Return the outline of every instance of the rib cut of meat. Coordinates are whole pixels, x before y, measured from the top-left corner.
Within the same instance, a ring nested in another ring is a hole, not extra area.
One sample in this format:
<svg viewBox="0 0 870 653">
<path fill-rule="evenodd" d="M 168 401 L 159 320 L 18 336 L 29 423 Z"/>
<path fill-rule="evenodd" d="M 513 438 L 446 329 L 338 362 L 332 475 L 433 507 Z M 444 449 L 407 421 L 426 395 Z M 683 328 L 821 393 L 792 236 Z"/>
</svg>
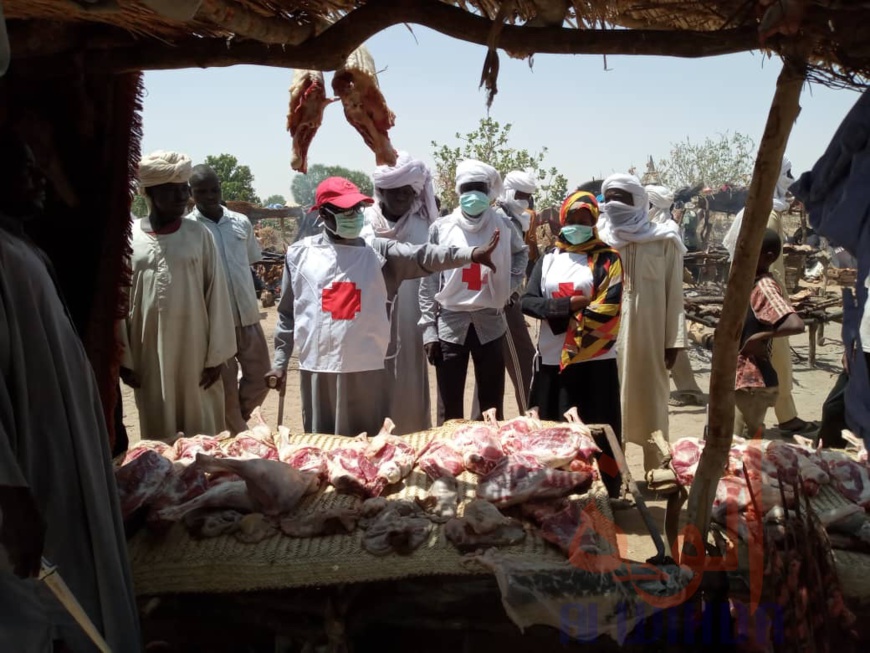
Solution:
<svg viewBox="0 0 870 653">
<path fill-rule="evenodd" d="M 310 445 L 288 445 L 283 447 L 279 451 L 279 459 L 283 462 L 290 465 L 299 471 L 315 473 L 322 480 L 327 479 L 327 461 L 325 453 L 318 447 Z"/>
<path fill-rule="evenodd" d="M 293 170 L 307 174 L 307 156 L 311 142 L 322 123 L 325 107 L 335 100 L 326 97 L 324 74 L 318 71 L 296 69 L 290 87 L 289 111 L 287 118 L 287 129 L 292 137 L 293 147 L 291 166 Z"/>
<path fill-rule="evenodd" d="M 219 459 L 203 454 L 197 454 L 196 464 L 207 472 L 227 471 L 236 474 L 244 480 L 248 493 L 262 513 L 270 516 L 288 513 L 296 506 L 303 496 L 317 489 L 318 481 L 315 474 L 301 472 L 280 461 L 257 459 L 247 460 Z"/>
<path fill-rule="evenodd" d="M 462 454 L 464 466 L 467 470 L 478 475 L 485 475 L 494 469 L 497 464 L 505 457 L 498 434 L 493 428 L 485 424 L 473 424 L 458 428 L 455 432 L 452 441 L 453 447 Z"/>
<path fill-rule="evenodd" d="M 414 466 L 417 456 L 415 448 L 402 438 L 385 433 L 380 433 L 370 441 L 365 453 L 366 457 L 377 467 L 375 495 L 380 495 L 387 486 L 398 483 L 410 473 Z"/>
<path fill-rule="evenodd" d="M 389 139 L 388 132 L 395 122 L 395 116 L 387 105 L 379 87 L 373 58 L 365 46 L 361 46 L 351 53 L 342 67 L 337 70 L 333 77 L 332 88 L 342 103 L 347 120 L 360 133 L 366 144 L 375 154 L 377 165 L 396 165 L 397 153 Z"/>
<path fill-rule="evenodd" d="M 593 479 L 592 474 L 581 472 L 571 472 L 554 469 L 537 467 L 529 461 L 515 456 L 507 456 L 488 474 L 480 482 L 477 487 L 476 496 L 499 506 L 510 506 L 533 499 L 557 498 L 576 492 L 583 492 L 591 486 Z"/>
<path fill-rule="evenodd" d="M 442 439 L 433 439 L 425 446 L 416 463 L 432 481 L 445 476 L 455 477 L 461 474 L 465 469 L 462 455 L 455 447 L 451 441 Z"/>
<path fill-rule="evenodd" d="M 220 440 L 214 437 L 203 435 L 197 435 L 190 437 L 182 437 L 177 440 L 174 445 L 176 460 L 183 462 L 193 462 L 196 458 L 197 454 L 202 453 L 218 457 L 222 457 L 223 453 L 220 446 Z"/>
<path fill-rule="evenodd" d="M 583 448 L 582 458 L 588 461 L 592 455 L 600 450 L 589 435 L 575 424 L 564 425 L 526 430 L 512 429 L 506 432 L 502 431 L 502 447 L 507 454 L 524 454 L 537 459 L 542 466 L 557 468 L 570 464 Z"/>
<path fill-rule="evenodd" d="M 366 455 L 368 444 L 365 434 L 349 441 L 347 445 L 333 449 L 326 454 L 327 460 L 327 468 L 330 482 L 338 492 L 366 497 L 378 495 L 372 493 L 373 486 L 377 478 L 378 468 Z"/>
<path fill-rule="evenodd" d="M 123 519 L 127 519 L 140 508 L 148 504 L 158 493 L 173 469 L 173 463 L 153 449 L 146 449 L 128 464 L 115 469 L 115 478 L 119 495 L 121 511 Z"/>
<path fill-rule="evenodd" d="M 222 442 L 221 449 L 224 455 L 229 458 L 248 459 L 259 458 L 273 460 L 279 460 L 277 448 L 273 444 L 255 436 L 252 432 L 244 432 L 238 434 L 236 437 L 228 439 Z"/>
<path fill-rule="evenodd" d="M 814 463 L 803 449 L 780 441 L 767 441 L 762 444 L 762 448 L 765 458 L 773 463 L 783 480 L 791 484 L 801 480 L 803 489 L 809 496 L 815 496 L 819 492 L 821 484 L 827 484 L 830 480 L 828 474 L 818 465 Z"/>
</svg>

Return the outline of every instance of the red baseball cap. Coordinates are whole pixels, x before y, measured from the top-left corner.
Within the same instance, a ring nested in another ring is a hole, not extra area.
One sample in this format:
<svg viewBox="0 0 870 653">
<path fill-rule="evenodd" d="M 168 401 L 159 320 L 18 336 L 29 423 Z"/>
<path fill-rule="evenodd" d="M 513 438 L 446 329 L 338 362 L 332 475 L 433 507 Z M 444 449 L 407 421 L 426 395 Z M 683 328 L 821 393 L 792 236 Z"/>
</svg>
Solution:
<svg viewBox="0 0 870 653">
<path fill-rule="evenodd" d="M 316 188 L 315 204 L 311 209 L 318 209 L 326 203 L 341 209 L 349 209 L 361 203 L 372 204 L 374 200 L 360 192 L 358 187 L 347 179 L 340 177 L 329 177 L 321 182 Z"/>
</svg>

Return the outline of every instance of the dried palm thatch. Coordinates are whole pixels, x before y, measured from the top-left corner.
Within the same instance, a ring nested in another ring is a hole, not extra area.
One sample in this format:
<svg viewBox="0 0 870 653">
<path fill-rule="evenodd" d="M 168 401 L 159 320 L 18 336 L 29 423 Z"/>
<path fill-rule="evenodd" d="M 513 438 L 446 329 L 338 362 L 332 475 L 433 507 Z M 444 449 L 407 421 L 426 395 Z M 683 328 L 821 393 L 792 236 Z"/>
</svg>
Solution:
<svg viewBox="0 0 870 653">
<path fill-rule="evenodd" d="M 10 25 L 13 57 L 36 63 L 41 56 L 77 54 L 80 67 L 115 72 L 145 69 L 217 66 L 245 63 L 324 70 L 336 69 L 349 53 L 373 35 L 390 26 L 403 23 L 423 25 L 454 37 L 490 47 L 483 82 L 494 90 L 498 66 L 493 56 L 499 46 L 518 58 L 540 53 L 652 54 L 695 57 L 758 49 L 773 53 L 791 53 L 796 46 L 814 65 L 810 78 L 835 85 L 861 86 L 870 72 L 870 3 L 830 0 L 508 0 L 130 0 L 4 0 L 4 10 Z M 42 67 L 30 65 L 29 71 L 68 71 L 55 59 Z"/>
</svg>

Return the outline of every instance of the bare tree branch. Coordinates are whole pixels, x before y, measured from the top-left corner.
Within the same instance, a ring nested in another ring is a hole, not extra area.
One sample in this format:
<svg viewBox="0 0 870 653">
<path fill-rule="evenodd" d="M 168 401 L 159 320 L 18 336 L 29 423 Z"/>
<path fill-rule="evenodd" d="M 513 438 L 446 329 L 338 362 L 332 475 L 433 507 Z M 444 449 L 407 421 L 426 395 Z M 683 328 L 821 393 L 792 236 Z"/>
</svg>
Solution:
<svg viewBox="0 0 870 653">
<path fill-rule="evenodd" d="M 80 64 L 88 71 L 118 73 L 139 70 L 173 69 L 191 67 L 220 67 L 245 64 L 325 70 L 333 70 L 340 66 L 351 52 L 374 35 L 393 25 L 408 23 L 420 25 L 461 40 L 486 45 L 492 24 L 490 20 L 435 0 L 373 0 L 349 14 L 318 35 L 297 46 L 266 45 L 253 40 L 235 39 L 194 38 L 172 44 L 129 38 L 130 46 L 84 50 Z M 500 43 L 509 44 L 512 54 L 529 55 L 535 53 L 569 54 L 656 55 L 695 58 L 750 50 L 758 47 L 757 32 L 749 27 L 711 32 L 681 31 L 678 35 L 670 31 L 610 29 L 606 30 L 582 30 L 558 27 L 527 27 L 507 25 L 501 34 Z M 15 58 L 31 57 L 27 64 L 30 73 L 67 74 L 71 66 L 53 57 L 50 61 L 38 62 L 39 44 L 31 42 L 32 51 L 12 51 Z"/>
</svg>

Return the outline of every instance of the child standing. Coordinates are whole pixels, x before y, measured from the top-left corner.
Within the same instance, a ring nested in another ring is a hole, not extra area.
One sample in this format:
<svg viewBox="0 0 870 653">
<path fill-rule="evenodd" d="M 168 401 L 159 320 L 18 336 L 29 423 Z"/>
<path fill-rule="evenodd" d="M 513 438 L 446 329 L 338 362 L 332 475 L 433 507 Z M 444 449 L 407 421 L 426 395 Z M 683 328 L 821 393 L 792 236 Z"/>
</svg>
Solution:
<svg viewBox="0 0 870 653">
<path fill-rule="evenodd" d="M 737 366 L 735 404 L 736 408 L 734 434 L 742 436 L 754 437 L 763 427 L 767 409 L 775 405 L 778 395 L 778 378 L 770 359 L 772 338 L 795 336 L 804 331 L 804 324 L 780 289 L 779 285 L 769 271 L 771 264 L 779 258 L 783 246 L 776 231 L 768 229 L 764 235 L 756 272 L 756 277 L 742 334 Z"/>
</svg>

